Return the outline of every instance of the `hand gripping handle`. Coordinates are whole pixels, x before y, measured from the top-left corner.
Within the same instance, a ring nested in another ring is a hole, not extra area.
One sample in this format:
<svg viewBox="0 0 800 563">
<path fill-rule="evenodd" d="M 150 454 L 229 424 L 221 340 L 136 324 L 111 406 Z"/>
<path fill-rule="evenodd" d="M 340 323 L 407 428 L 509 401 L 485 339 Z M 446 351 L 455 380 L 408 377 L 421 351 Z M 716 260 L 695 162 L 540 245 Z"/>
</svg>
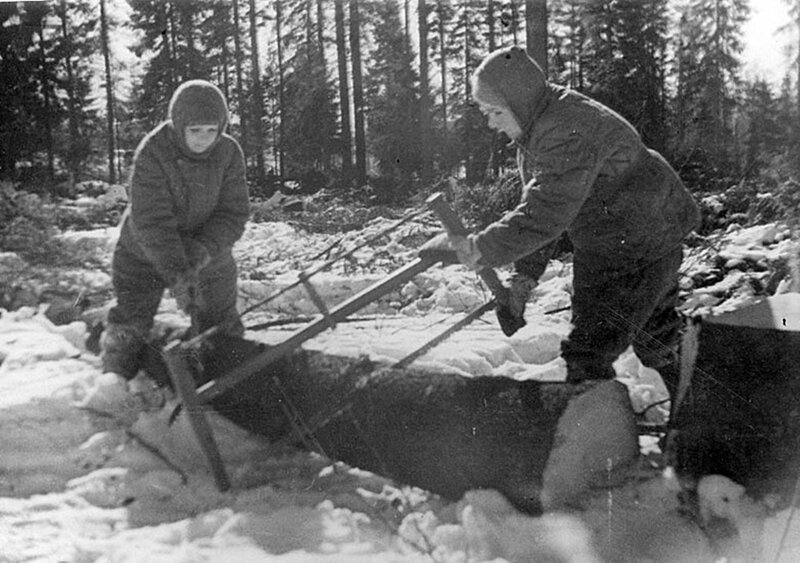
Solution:
<svg viewBox="0 0 800 563">
<path fill-rule="evenodd" d="M 447 203 L 443 194 L 440 192 L 430 196 L 426 202 L 427 206 L 436 214 L 450 236 L 467 236 L 469 233 L 459 218 L 453 210 Z M 506 304 L 509 300 L 509 290 L 499 279 L 494 269 L 486 267 L 478 271 L 480 277 L 493 293 L 498 304 Z"/>
</svg>

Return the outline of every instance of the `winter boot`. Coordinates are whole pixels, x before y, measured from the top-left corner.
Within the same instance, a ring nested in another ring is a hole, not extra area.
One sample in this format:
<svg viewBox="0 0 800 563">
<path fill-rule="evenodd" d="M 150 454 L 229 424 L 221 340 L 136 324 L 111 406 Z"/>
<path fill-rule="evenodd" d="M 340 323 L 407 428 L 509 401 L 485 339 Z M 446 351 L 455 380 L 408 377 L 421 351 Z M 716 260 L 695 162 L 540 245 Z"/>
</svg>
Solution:
<svg viewBox="0 0 800 563">
<path fill-rule="evenodd" d="M 113 372 L 128 380 L 133 379 L 137 374 L 141 359 L 141 353 L 147 341 L 141 331 L 132 326 L 109 324 L 105 329 L 100 339 L 102 367 L 104 372 Z"/>
<path fill-rule="evenodd" d="M 567 361 L 567 375 L 566 382 L 572 384 L 578 384 L 586 381 L 607 380 L 611 380 L 616 378 L 616 373 L 612 365 L 605 365 L 586 363 L 573 362 Z"/>
</svg>

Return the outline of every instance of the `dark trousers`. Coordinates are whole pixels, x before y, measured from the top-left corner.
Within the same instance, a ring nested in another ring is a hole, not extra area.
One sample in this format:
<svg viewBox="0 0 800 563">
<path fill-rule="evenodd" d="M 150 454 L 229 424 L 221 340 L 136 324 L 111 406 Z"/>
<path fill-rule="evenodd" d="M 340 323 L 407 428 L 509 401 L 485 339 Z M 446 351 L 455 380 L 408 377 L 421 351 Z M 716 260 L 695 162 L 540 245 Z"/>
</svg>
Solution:
<svg viewBox="0 0 800 563">
<path fill-rule="evenodd" d="M 117 246 L 113 258 L 112 266 L 113 270 L 112 280 L 118 303 L 108 312 L 108 324 L 129 328 L 141 335 L 148 335 L 167 285 L 150 262 L 141 259 L 122 246 Z M 200 332 L 218 324 L 224 333 L 240 337 L 244 330 L 236 309 L 237 293 L 237 267 L 229 250 L 219 255 L 199 273 L 197 324 Z"/>
<path fill-rule="evenodd" d="M 641 363 L 660 372 L 668 388 L 677 383 L 672 381 L 678 362 L 678 348 L 683 320 L 676 310 L 678 299 L 678 272 L 682 259 L 682 248 L 677 248 L 664 257 L 634 271 L 625 274 L 600 272 L 584 267 L 579 256 L 575 256 L 573 285 L 572 316 L 573 329 L 562 345 L 562 357 L 567 361 L 568 381 L 576 382 L 588 379 L 607 379 L 615 376 L 612 364 L 631 344 Z"/>
</svg>

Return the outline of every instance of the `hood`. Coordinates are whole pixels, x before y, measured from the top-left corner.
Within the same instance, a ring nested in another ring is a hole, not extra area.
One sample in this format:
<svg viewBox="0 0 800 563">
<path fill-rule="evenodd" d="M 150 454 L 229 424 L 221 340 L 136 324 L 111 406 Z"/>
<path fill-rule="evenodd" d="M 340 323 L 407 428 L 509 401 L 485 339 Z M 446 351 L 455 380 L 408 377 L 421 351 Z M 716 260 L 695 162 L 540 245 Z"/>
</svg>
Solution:
<svg viewBox="0 0 800 563">
<path fill-rule="evenodd" d="M 524 131 L 534 117 L 534 110 L 546 92 L 546 82 L 541 68 L 523 49 L 514 46 L 499 49 L 489 54 L 476 70 L 473 79 L 473 97 L 480 102 L 509 108 L 516 117 Z"/>
<path fill-rule="evenodd" d="M 183 153 L 189 156 L 203 156 L 192 154 L 186 145 L 184 137 L 184 128 L 191 125 L 201 125 L 218 124 L 220 129 L 215 143 L 204 154 L 211 151 L 224 133 L 229 121 L 227 103 L 221 91 L 213 84 L 204 80 L 190 80 L 180 85 L 174 93 L 169 105 L 169 116 L 176 139 Z"/>
</svg>

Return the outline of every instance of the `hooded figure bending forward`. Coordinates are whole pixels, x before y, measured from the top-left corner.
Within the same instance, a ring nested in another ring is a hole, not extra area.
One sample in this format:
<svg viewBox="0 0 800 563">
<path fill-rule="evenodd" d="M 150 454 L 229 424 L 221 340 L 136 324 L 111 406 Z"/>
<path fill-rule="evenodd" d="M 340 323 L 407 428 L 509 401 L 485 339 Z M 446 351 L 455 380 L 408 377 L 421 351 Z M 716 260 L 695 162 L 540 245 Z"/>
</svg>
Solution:
<svg viewBox="0 0 800 563">
<path fill-rule="evenodd" d="M 613 362 L 631 343 L 642 363 L 658 370 L 672 394 L 678 381 L 677 348 L 681 323 L 676 308 L 678 293 L 678 270 L 682 260 L 682 239 L 696 227 L 699 217 L 697 206 L 674 170 L 660 154 L 647 148 L 632 125 L 612 110 L 576 92 L 547 83 L 539 66 L 518 46 L 496 50 L 483 61 L 473 76 L 473 95 L 488 119 L 489 127 L 505 132 L 518 146 L 518 163 L 524 186 L 521 203 L 501 219 L 473 236 L 433 239 L 424 250 L 447 247 L 456 250 L 462 263 L 474 268 L 502 266 L 527 257 L 566 232 L 574 247 L 574 267 L 572 313 L 573 330 L 562 346 L 569 382 L 614 378 Z"/>
<path fill-rule="evenodd" d="M 243 154 L 237 142 L 225 132 L 228 121 L 228 109 L 224 97 L 217 87 L 203 80 L 184 82 L 174 93 L 169 106 L 169 119 L 158 126 L 143 139 L 136 150 L 129 192 L 129 204 L 122 219 L 120 234 L 113 256 L 113 284 L 118 302 L 109 312 L 101 344 L 104 371 L 112 371 L 128 379 L 136 376 L 139 355 L 145 344 L 165 289 L 169 288 L 179 307 L 192 314 L 199 331 L 218 325 L 224 333 L 240 336 L 244 331 L 236 308 L 237 290 L 237 269 L 231 253 L 233 245 L 242 235 L 250 213 Z"/>
</svg>

